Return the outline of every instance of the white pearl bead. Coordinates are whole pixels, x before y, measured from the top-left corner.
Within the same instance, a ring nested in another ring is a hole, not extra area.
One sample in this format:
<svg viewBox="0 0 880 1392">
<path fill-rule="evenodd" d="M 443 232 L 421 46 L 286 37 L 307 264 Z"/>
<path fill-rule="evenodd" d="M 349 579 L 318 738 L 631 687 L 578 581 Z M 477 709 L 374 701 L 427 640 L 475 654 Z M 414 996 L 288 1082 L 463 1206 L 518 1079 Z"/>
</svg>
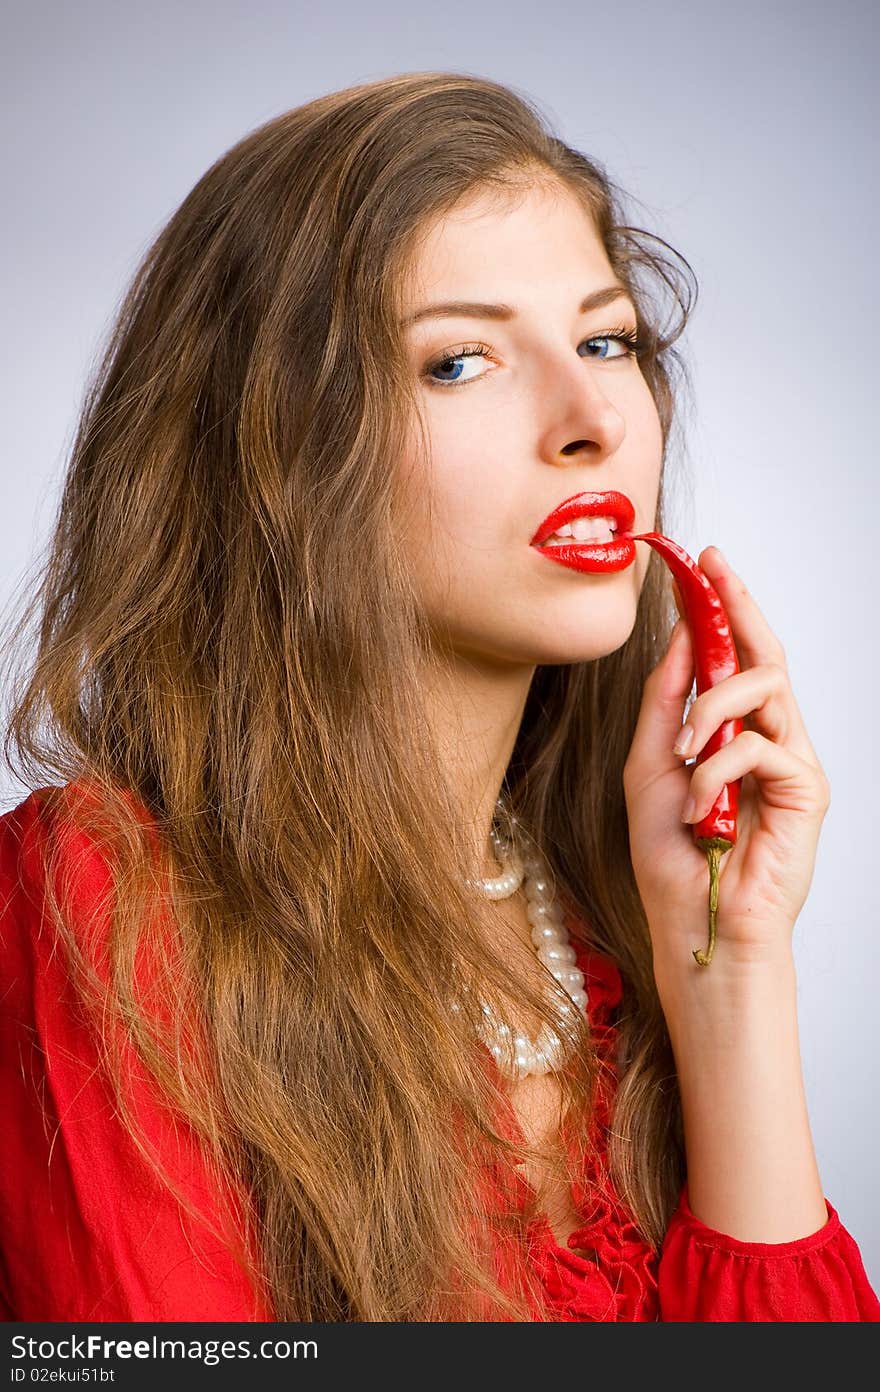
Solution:
<svg viewBox="0 0 880 1392">
<path fill-rule="evenodd" d="M 577 967 L 563 967 L 558 969 L 561 973 L 557 978 L 560 982 L 570 993 L 579 990 L 583 989 L 584 979 L 582 972 Z M 556 976 L 556 969 L 552 969 L 552 974 Z"/>
<path fill-rule="evenodd" d="M 529 898 L 535 900 L 542 900 L 550 893 L 551 887 L 549 880 L 537 877 L 531 877 L 526 891 Z"/>
<path fill-rule="evenodd" d="M 540 1048 L 543 1053 L 552 1050 L 557 1039 L 557 1037 L 546 1024 L 542 1024 L 539 1031 L 536 1047 Z"/>
<path fill-rule="evenodd" d="M 551 904 L 543 902 L 528 902 L 526 910 L 527 921 L 536 926 L 544 922 L 551 922 L 560 926 L 563 921 L 562 913 L 555 904 Z"/>
<path fill-rule="evenodd" d="M 576 950 L 569 944 L 560 942 L 558 943 L 549 943 L 539 949 L 538 955 L 542 961 L 548 964 L 555 963 L 573 964 L 576 960 Z"/>
<path fill-rule="evenodd" d="M 563 1049 L 563 1043 L 558 1037 L 554 1037 L 554 1040 L 546 1046 L 544 1051 L 549 1067 L 554 1068 L 562 1061 Z"/>
<path fill-rule="evenodd" d="M 525 837 L 525 852 L 519 856 L 509 840 L 502 839 L 493 826 L 491 837 L 503 870 L 497 878 L 477 881 L 476 886 L 490 899 L 509 897 L 525 881 L 526 909 L 531 938 L 539 958 L 569 997 L 557 1007 L 566 1020 L 586 1011 L 588 1002 L 583 973 L 576 966 L 577 954 L 570 944 L 562 905 L 553 898 L 552 879 L 543 860 L 533 843 Z M 500 1070 L 513 1079 L 545 1073 L 561 1066 L 572 1042 L 558 1036 L 543 1024 L 536 1041 L 499 1020 L 487 1003 L 481 1001 L 483 1016 L 479 1035 L 487 1044 Z M 496 805 L 500 816 L 504 815 L 503 801 L 500 797 Z M 510 818 L 511 828 L 516 827 L 516 819 Z"/>
<path fill-rule="evenodd" d="M 532 926 L 530 934 L 533 942 L 537 946 L 556 943 L 564 944 L 567 940 L 567 935 L 562 925 L 545 920 Z"/>
</svg>

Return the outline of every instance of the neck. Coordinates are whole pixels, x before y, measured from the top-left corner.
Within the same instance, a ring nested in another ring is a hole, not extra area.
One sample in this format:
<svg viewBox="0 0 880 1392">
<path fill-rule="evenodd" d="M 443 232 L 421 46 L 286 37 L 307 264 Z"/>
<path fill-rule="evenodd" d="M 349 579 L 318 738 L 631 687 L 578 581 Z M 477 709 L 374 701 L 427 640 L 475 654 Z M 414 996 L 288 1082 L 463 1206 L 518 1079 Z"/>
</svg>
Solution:
<svg viewBox="0 0 880 1392">
<path fill-rule="evenodd" d="M 535 666 L 494 663 L 447 653 L 435 661 L 424 684 L 428 717 L 434 731 L 438 752 L 445 765 L 447 785 L 455 790 L 465 824 L 472 829 L 474 876 L 496 878 L 500 870 L 489 838 L 495 806 L 516 739 Z"/>
</svg>

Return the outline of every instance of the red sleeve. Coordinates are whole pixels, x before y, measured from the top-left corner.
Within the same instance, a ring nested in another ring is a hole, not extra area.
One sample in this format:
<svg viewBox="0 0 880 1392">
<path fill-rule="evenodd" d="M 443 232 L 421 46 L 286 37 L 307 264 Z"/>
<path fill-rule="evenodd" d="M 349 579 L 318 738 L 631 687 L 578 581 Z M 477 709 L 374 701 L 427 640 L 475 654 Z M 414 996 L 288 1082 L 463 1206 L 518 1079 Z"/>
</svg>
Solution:
<svg viewBox="0 0 880 1392">
<path fill-rule="evenodd" d="M 7 1306 L 7 1319 L 22 1321 L 238 1321 L 266 1319 L 238 1262 L 202 1221 L 189 1213 L 160 1179 L 119 1122 L 109 1087 L 102 1073 L 95 1039 L 78 1011 L 60 949 L 41 910 L 41 889 L 32 852 L 42 827 L 37 793 L 0 818 L 0 1109 L 5 1129 L 0 1159 L 0 1309 Z M 223 1229 L 222 1207 L 193 1136 L 160 1106 L 132 1059 L 132 1099 L 151 1148 L 198 1210 Z M 99 892 L 109 871 L 87 844 L 72 847 L 85 896 Z"/>
<path fill-rule="evenodd" d="M 880 1303 L 868 1280 L 858 1246 L 827 1199 L 828 1222 L 814 1234 L 788 1242 L 774 1244 L 742 1241 L 708 1227 L 691 1212 L 685 1183 L 665 1237 L 659 1262 L 658 1287 L 661 1320 L 668 1322 L 880 1322 Z"/>
<path fill-rule="evenodd" d="M 798 1240 L 776 1244 L 742 1241 L 708 1227 L 691 1211 L 686 1181 L 662 1243 L 657 1273 L 659 1318 L 666 1322 L 880 1322 L 880 1303 L 868 1280 L 858 1246 L 827 1199 L 828 1220 L 819 1231 Z M 600 1048 L 607 1058 L 613 1056 L 616 1029 L 609 1024 L 608 1011 L 622 998 L 622 981 L 616 964 L 604 954 L 589 954 L 591 1018 Z"/>
</svg>

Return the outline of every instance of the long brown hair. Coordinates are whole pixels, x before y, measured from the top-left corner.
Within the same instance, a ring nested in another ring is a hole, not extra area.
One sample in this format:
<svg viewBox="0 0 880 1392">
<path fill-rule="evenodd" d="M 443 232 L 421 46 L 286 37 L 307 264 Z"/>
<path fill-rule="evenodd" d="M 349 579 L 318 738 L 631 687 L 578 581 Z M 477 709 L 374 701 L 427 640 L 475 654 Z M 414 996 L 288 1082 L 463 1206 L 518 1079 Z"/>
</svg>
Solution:
<svg viewBox="0 0 880 1392">
<path fill-rule="evenodd" d="M 554 137 L 533 102 L 504 86 L 468 74 L 404 74 L 324 96 L 271 120 L 242 139 L 203 175 L 150 247 L 126 296 L 82 407 L 50 548 L 35 595 L 7 640 L 14 653 L 38 613 L 38 649 L 20 678 L 3 747 L 8 767 L 39 794 L 60 825 L 74 816 L 112 867 L 109 932 L 101 946 L 59 893 L 51 909 L 85 999 L 90 1000 L 128 1126 L 123 1051 L 135 1047 L 173 1108 L 199 1133 L 221 1186 L 242 1197 L 240 1259 L 278 1320 L 534 1319 L 528 1265 L 500 1284 L 491 1253 L 500 1234 L 519 1251 L 528 1216 L 487 1201 L 477 1175 L 507 1176 L 526 1155 L 497 1125 L 498 1084 L 475 1040 L 474 980 L 485 999 L 521 999 L 533 1019 L 576 1034 L 574 1061 L 559 1075 L 567 1118 L 585 1135 L 600 1068 L 585 1019 L 571 1023 L 526 984 L 480 934 L 460 930 L 478 911 L 461 886 L 473 847 L 426 734 L 420 677 L 431 642 L 406 569 L 394 468 L 419 405 L 398 326 L 399 291 L 424 228 L 468 195 L 491 189 L 503 200 L 547 180 L 578 195 L 639 315 L 642 371 L 658 407 L 664 443 L 659 530 L 681 359 L 673 348 L 689 314 L 687 264 L 660 238 L 625 223 L 624 198 L 600 165 Z M 559 889 L 621 969 L 620 1077 L 609 1140 L 609 1172 L 648 1242 L 659 1247 L 684 1175 L 681 1118 L 673 1058 L 653 979 L 650 941 L 630 862 L 622 777 L 646 677 L 665 649 L 674 616 L 665 571 L 652 554 L 631 638 L 598 661 L 537 668 L 504 786 L 514 810 L 543 849 Z M 661 300 L 669 293 L 678 315 L 664 332 Z M 147 951 L 149 991 L 135 963 Z"/>
</svg>

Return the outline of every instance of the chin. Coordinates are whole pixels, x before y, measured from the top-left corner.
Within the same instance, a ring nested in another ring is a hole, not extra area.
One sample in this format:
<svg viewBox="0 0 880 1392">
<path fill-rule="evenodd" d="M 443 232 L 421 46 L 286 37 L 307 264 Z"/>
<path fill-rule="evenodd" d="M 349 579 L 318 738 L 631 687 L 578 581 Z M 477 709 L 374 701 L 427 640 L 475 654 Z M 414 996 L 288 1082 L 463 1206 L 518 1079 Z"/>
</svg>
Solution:
<svg viewBox="0 0 880 1392">
<path fill-rule="evenodd" d="M 534 635 L 538 647 L 546 650 L 548 646 L 560 653 L 560 661 L 586 661 L 607 655 L 624 645 L 632 634 L 637 618 L 637 597 L 627 594 L 612 604 L 590 597 L 585 601 L 581 598 L 576 606 L 564 606 L 561 614 L 558 605 L 553 613 L 548 613 L 540 633 Z"/>
<path fill-rule="evenodd" d="M 550 643 L 548 632 L 544 633 L 531 644 L 525 639 L 510 656 L 512 661 L 522 661 L 534 666 L 565 665 L 588 662 L 607 656 L 623 647 L 631 635 L 632 625 L 615 629 L 613 633 L 584 633 L 581 624 L 581 632 L 564 635 L 558 631 L 553 634 Z"/>
</svg>

